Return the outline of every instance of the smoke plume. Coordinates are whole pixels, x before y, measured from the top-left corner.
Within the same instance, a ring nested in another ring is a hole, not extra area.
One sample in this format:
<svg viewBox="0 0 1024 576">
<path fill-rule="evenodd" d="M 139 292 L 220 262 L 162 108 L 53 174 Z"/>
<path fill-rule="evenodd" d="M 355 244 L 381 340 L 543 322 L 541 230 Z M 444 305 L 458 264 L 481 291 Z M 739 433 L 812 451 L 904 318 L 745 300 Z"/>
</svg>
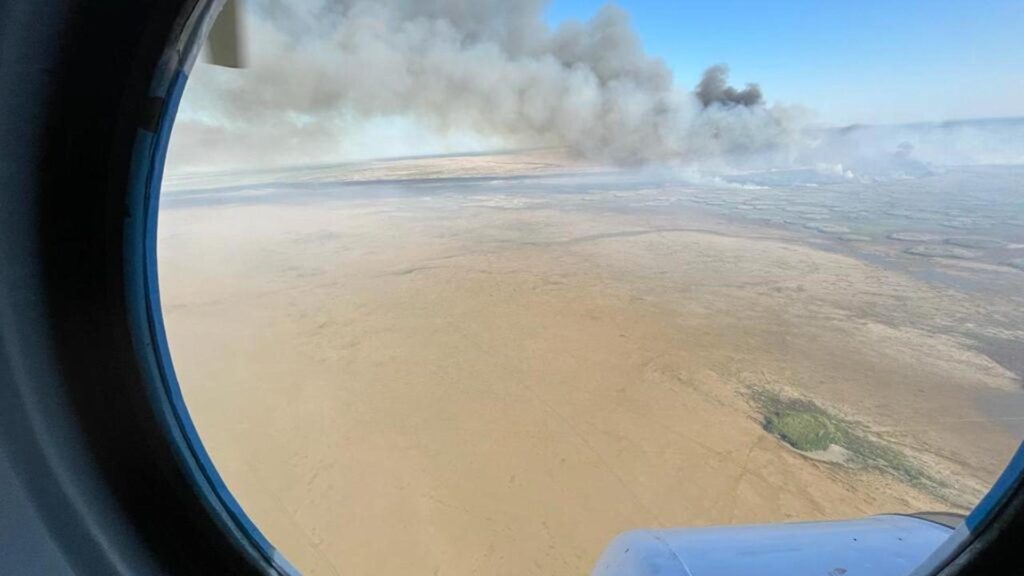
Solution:
<svg viewBox="0 0 1024 576">
<path fill-rule="evenodd" d="M 740 91 L 727 84 L 729 69 L 724 65 L 716 65 L 706 69 L 696 90 L 696 95 L 704 107 L 716 104 L 727 105 L 755 106 L 763 103 L 763 96 L 759 86 L 753 83 L 747 84 L 746 88 Z"/>
<path fill-rule="evenodd" d="M 250 1 L 251 67 L 240 71 L 198 66 L 190 83 L 171 154 L 172 166 L 193 167 L 211 163 L 217 154 L 233 155 L 222 162 L 284 163 L 328 159 L 347 150 L 345 140 L 367 122 L 396 117 L 410 119 L 422 130 L 445 136 L 471 134 L 510 146 L 560 146 L 587 158 L 620 163 L 698 160 L 745 153 L 784 152 L 799 132 L 798 115 L 788 108 L 766 106 L 756 84 L 739 91 L 727 85 L 727 68 L 715 65 L 706 72 L 695 92 L 678 86 L 665 62 L 646 53 L 624 10 L 608 4 L 587 22 L 569 21 L 553 29 L 543 21 L 543 0 L 332 0 L 316 4 L 289 4 L 276 0 Z"/>
</svg>

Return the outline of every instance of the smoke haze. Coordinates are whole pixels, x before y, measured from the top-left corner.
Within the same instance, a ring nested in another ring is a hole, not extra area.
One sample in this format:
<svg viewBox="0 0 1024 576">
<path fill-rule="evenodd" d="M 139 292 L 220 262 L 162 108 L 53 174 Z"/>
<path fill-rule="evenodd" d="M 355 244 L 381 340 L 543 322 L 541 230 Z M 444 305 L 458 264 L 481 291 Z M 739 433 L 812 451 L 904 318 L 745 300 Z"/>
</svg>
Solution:
<svg viewBox="0 0 1024 576">
<path fill-rule="evenodd" d="M 169 161 L 173 169 L 247 164 L 281 164 L 328 160 L 361 155 L 353 146 L 363 146 L 366 157 L 388 147 L 366 130 L 368 125 L 385 128 L 381 137 L 399 140 L 435 137 L 453 147 L 565 147 L 581 157 L 623 164 L 703 160 L 753 152 L 786 154 L 800 132 L 802 115 L 797 109 L 765 106 L 760 89 L 752 84 L 741 90 L 729 86 L 726 66 L 711 66 L 694 91 L 679 87 L 665 62 L 646 53 L 624 10 L 608 4 L 586 22 L 569 21 L 553 29 L 542 20 L 545 2 L 538 0 L 337 0 L 303 5 L 265 0 L 249 3 L 251 68 L 233 71 L 202 65 L 195 68 L 178 123 Z"/>
</svg>

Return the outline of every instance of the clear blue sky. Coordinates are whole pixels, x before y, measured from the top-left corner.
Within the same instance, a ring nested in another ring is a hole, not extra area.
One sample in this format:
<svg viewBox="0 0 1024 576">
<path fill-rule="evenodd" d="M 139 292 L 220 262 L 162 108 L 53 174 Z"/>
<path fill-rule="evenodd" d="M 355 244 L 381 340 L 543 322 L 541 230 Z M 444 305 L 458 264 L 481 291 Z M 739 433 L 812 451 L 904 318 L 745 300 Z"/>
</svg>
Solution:
<svg viewBox="0 0 1024 576">
<path fill-rule="evenodd" d="M 779 1 L 761 0 L 619 0 L 615 3 L 629 12 L 649 54 L 662 57 L 675 73 L 676 82 L 684 87 L 694 84 L 705 66 L 718 62 L 730 64 L 734 83 L 760 82 L 769 101 L 801 104 L 815 110 L 820 121 L 839 124 L 919 121 L 940 119 L 1024 115 L 1024 0 L 893 0 L 885 1 L 799 0 Z M 586 19 L 606 2 L 601 0 L 552 0 L 546 16 L 553 25 L 567 18 Z"/>
</svg>

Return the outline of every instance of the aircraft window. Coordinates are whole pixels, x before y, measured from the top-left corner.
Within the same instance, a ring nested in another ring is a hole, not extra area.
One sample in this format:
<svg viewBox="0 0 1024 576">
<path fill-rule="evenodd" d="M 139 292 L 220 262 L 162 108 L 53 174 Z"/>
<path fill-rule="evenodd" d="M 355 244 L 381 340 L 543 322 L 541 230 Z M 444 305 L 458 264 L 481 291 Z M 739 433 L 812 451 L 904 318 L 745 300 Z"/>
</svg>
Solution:
<svg viewBox="0 0 1024 576">
<path fill-rule="evenodd" d="M 175 370 L 192 419 L 222 478 L 257 526 L 304 574 L 589 574 L 613 538 L 630 530 L 855 519 L 881 514 L 952 513 L 930 518 L 954 525 L 983 498 L 1024 438 L 1024 86 L 1016 80 L 1023 15 L 1006 2 L 985 8 L 942 2 L 923 19 L 905 1 L 872 8 L 788 2 L 770 4 L 534 1 L 435 2 L 254 0 L 244 4 L 231 58 L 217 44 L 191 72 L 171 138 L 159 212 L 160 299 Z M 917 563 L 946 536 L 918 540 Z"/>
</svg>

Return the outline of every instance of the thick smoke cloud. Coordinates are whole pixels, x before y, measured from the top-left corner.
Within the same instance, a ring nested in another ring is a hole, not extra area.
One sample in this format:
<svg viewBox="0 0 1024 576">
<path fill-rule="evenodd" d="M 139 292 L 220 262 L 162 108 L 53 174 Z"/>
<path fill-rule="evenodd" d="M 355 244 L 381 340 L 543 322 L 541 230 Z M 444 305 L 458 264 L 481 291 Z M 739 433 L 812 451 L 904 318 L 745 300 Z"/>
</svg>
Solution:
<svg viewBox="0 0 1024 576">
<path fill-rule="evenodd" d="M 758 84 L 749 83 L 744 90 L 738 90 L 727 84 L 729 71 L 728 67 L 724 65 L 716 65 L 707 69 L 704 73 L 701 80 L 696 89 L 696 95 L 705 108 L 714 104 L 727 105 L 756 106 L 763 103 L 763 96 Z"/>
<path fill-rule="evenodd" d="M 666 63 L 646 53 L 624 10 L 608 4 L 587 22 L 568 22 L 552 30 L 543 20 L 543 0 L 336 0 L 320 3 L 285 4 L 279 0 L 250 1 L 251 68 L 239 71 L 197 67 L 173 144 L 171 167 L 194 167 L 212 164 L 219 152 L 235 156 L 219 159 L 228 164 L 249 161 L 281 163 L 329 159 L 345 149 L 345 138 L 368 120 L 393 117 L 412 119 L 421 129 L 442 135 L 474 134 L 512 146 L 560 146 L 591 159 L 622 163 L 708 160 L 753 153 L 784 154 L 800 132 L 799 115 L 786 108 L 766 106 L 756 84 L 739 91 L 726 84 L 727 68 L 718 66 L 709 69 L 695 92 L 678 88 Z"/>
</svg>

